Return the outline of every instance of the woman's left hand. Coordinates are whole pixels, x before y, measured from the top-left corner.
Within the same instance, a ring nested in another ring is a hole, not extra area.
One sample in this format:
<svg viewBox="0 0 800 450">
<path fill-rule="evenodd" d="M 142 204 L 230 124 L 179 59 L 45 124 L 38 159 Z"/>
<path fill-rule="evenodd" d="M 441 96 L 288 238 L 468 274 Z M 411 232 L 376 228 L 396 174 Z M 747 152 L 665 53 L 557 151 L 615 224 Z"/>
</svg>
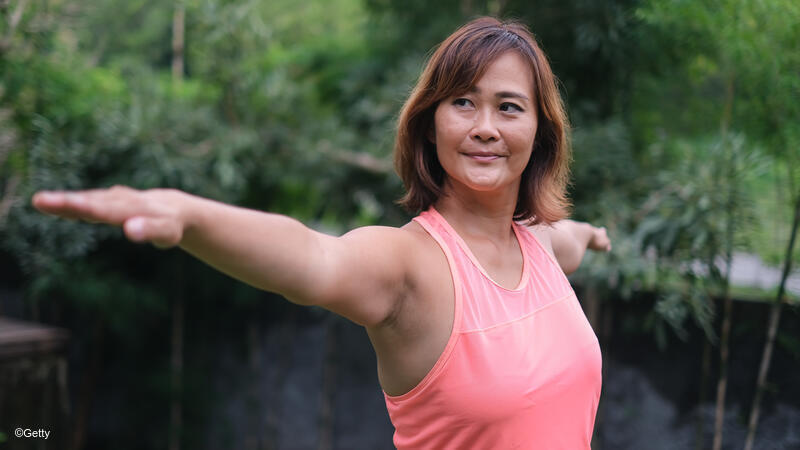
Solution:
<svg viewBox="0 0 800 450">
<path fill-rule="evenodd" d="M 598 251 L 602 251 L 607 252 L 611 250 L 612 246 L 605 227 L 593 227 L 593 232 L 590 240 L 588 244 L 588 248 L 592 250 Z"/>
</svg>

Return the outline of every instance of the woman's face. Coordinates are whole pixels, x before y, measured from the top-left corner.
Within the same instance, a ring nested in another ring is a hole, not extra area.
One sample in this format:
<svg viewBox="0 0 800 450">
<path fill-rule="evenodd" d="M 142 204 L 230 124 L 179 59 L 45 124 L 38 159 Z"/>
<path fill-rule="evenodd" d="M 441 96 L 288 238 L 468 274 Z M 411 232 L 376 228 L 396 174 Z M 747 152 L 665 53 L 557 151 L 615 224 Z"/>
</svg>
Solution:
<svg viewBox="0 0 800 450">
<path fill-rule="evenodd" d="M 484 74 L 470 91 L 462 95 L 443 99 L 435 111 L 433 136 L 438 158 L 451 183 L 477 191 L 500 191 L 510 188 L 518 190 L 521 175 L 530 158 L 537 129 L 536 105 L 533 90 L 533 76 L 529 67 L 518 53 L 509 50 L 491 63 Z"/>
</svg>

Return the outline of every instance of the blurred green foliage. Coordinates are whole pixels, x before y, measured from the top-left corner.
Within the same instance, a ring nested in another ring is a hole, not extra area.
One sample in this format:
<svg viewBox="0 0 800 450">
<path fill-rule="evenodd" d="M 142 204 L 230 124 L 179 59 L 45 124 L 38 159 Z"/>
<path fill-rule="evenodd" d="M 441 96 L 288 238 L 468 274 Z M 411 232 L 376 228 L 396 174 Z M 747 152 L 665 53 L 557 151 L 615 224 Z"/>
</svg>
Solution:
<svg viewBox="0 0 800 450">
<path fill-rule="evenodd" d="M 184 80 L 177 82 L 170 76 L 173 3 L 150 0 L 40 0 L 0 2 L 0 256 L 9 265 L 20 267 L 24 278 L 2 281 L 24 290 L 29 313 L 39 319 L 69 315 L 98 323 L 134 354 L 165 335 L 176 280 L 203 280 L 190 288 L 193 308 L 280 309 L 261 294 L 215 274 L 200 264 L 181 263 L 181 255 L 125 244 L 118 230 L 48 218 L 33 211 L 28 202 L 35 190 L 88 188 L 124 184 L 139 188 L 172 187 L 231 203 L 288 214 L 316 228 L 335 233 L 366 224 L 401 225 L 410 217 L 394 205 L 402 186 L 390 168 L 395 118 L 433 46 L 469 18 L 486 13 L 518 18 L 534 30 L 558 75 L 573 123 L 574 164 L 571 190 L 575 218 L 607 226 L 614 242 L 614 253 L 590 256 L 575 279 L 601 289 L 604 298 L 629 300 L 642 292 L 661 292 L 649 320 L 642 324 L 663 337 L 671 328 L 681 335 L 692 322 L 711 335 L 713 286 L 723 283 L 718 263 L 727 248 L 756 253 L 776 264 L 782 257 L 790 229 L 789 205 L 800 189 L 800 26 L 800 4 L 792 0 L 762 2 L 643 0 L 590 1 L 450 0 L 437 2 L 410 0 L 256 1 L 186 0 Z M 166 363 L 141 369 L 167 399 Z"/>
</svg>

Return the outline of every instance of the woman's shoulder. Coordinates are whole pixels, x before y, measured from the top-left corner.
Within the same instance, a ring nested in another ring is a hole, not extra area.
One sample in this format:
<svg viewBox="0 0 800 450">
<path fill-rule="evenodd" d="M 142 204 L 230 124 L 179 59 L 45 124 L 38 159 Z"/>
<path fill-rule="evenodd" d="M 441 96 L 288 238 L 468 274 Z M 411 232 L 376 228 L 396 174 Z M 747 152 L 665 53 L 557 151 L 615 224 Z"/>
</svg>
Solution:
<svg viewBox="0 0 800 450">
<path fill-rule="evenodd" d="M 405 238 L 414 247 L 414 251 L 432 250 L 439 251 L 439 245 L 433 237 L 421 224 L 413 220 L 399 228 L 405 234 Z"/>
<path fill-rule="evenodd" d="M 417 277 L 421 279 L 430 279 L 432 274 L 449 275 L 449 268 L 446 257 L 437 241 L 421 224 L 413 220 L 399 228 L 404 235 L 404 240 L 408 246 L 407 250 L 412 261 Z"/>
<path fill-rule="evenodd" d="M 422 227 L 412 221 L 400 227 L 384 226 L 375 225 L 359 227 L 352 230 L 343 235 L 341 239 L 348 240 L 355 240 L 373 242 L 377 245 L 386 246 L 386 245 L 395 246 L 402 248 L 418 244 L 420 240 L 420 232 L 424 233 Z"/>
<path fill-rule="evenodd" d="M 343 241 L 364 249 L 363 256 L 377 258 L 376 263 L 388 257 L 393 262 L 393 266 L 401 268 L 410 284 L 418 287 L 425 284 L 425 280 L 435 279 L 435 275 L 448 275 L 448 267 L 446 258 L 439 244 L 418 222 L 412 220 L 400 227 L 378 226 L 367 226 L 355 229 L 342 236 Z"/>
<path fill-rule="evenodd" d="M 383 226 L 367 226 L 356 228 L 341 236 L 341 240 L 345 243 L 351 244 L 363 249 L 370 248 L 369 254 L 375 251 L 388 254 L 399 263 L 403 261 L 410 263 L 410 267 L 416 267 L 420 258 L 424 258 L 429 251 L 436 246 L 435 241 L 416 221 L 411 221 L 399 227 Z"/>
<path fill-rule="evenodd" d="M 376 226 L 368 226 L 355 229 L 342 237 L 347 240 L 354 239 L 358 241 L 358 246 L 364 250 L 361 254 L 363 258 L 374 259 L 369 264 L 373 266 L 378 266 L 387 264 L 403 273 L 402 277 L 407 290 L 403 296 L 404 301 L 420 297 L 431 297 L 430 293 L 435 291 L 436 287 L 442 285 L 443 278 L 449 278 L 449 267 L 445 256 L 435 239 L 416 221 L 411 221 L 400 227 Z"/>
<path fill-rule="evenodd" d="M 551 256 L 555 258 L 552 242 L 552 233 L 554 229 L 551 224 L 539 223 L 541 224 L 530 225 L 520 224 L 520 226 L 528 230 Z"/>
</svg>

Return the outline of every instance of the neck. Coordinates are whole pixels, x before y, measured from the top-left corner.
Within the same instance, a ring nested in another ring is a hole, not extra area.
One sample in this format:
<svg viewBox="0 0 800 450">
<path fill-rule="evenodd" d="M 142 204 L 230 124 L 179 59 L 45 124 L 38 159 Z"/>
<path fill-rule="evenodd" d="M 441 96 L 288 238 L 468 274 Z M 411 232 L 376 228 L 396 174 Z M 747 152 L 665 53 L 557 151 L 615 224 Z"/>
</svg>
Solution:
<svg viewBox="0 0 800 450">
<path fill-rule="evenodd" d="M 434 206 L 439 213 L 463 236 L 489 237 L 493 240 L 498 239 L 502 242 L 514 238 L 512 228 L 513 216 L 517 200 L 519 185 L 508 188 L 501 192 L 489 191 L 481 192 L 453 183 L 446 179 L 444 185 L 444 194 L 437 201 Z"/>
</svg>

